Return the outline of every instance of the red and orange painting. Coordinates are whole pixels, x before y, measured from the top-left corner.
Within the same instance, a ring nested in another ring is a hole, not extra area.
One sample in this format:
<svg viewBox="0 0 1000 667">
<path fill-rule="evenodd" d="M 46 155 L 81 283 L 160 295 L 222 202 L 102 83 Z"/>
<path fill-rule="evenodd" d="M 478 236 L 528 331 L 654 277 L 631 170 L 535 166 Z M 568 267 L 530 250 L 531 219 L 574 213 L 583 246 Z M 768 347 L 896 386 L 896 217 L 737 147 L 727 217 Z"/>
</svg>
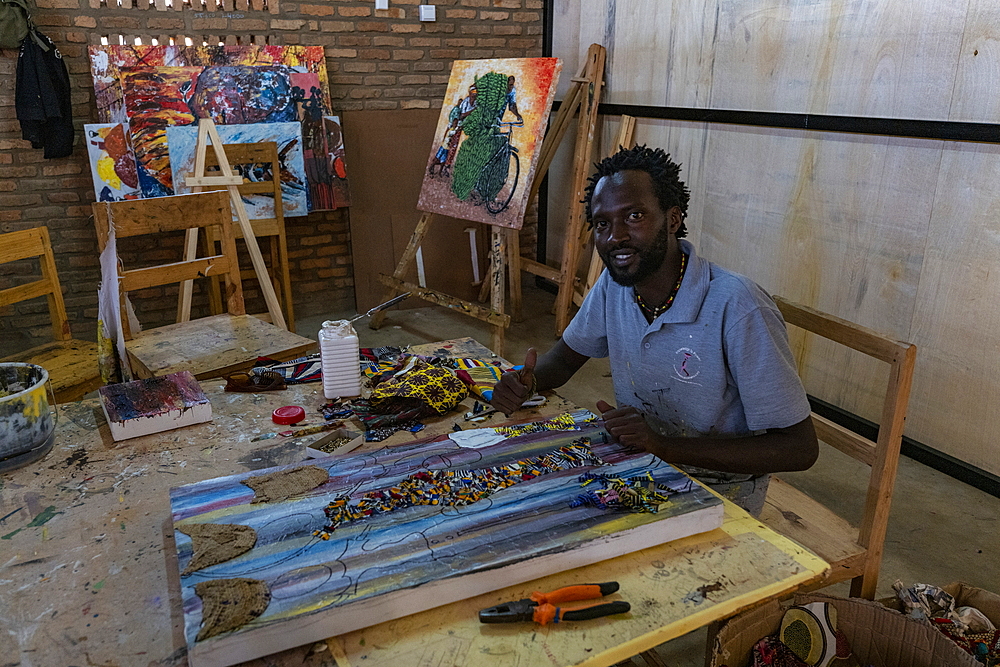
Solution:
<svg viewBox="0 0 1000 667">
<path fill-rule="evenodd" d="M 136 156 L 139 180 L 144 198 L 174 194 L 166 134 L 166 127 L 193 124 L 200 118 L 211 118 L 217 125 L 300 122 L 308 182 L 308 210 L 330 210 L 350 204 L 343 159 L 336 170 L 340 134 L 333 136 L 325 118 L 332 114 L 323 47 L 294 46 L 121 46 L 91 46 L 89 52 L 99 115 L 103 122 L 128 123 Z"/>
<path fill-rule="evenodd" d="M 528 193 L 535 171 L 562 62 L 555 58 L 532 58 L 528 59 L 494 59 L 454 61 L 418 203 L 419 210 L 506 227 L 519 229 L 523 222 Z"/>
</svg>

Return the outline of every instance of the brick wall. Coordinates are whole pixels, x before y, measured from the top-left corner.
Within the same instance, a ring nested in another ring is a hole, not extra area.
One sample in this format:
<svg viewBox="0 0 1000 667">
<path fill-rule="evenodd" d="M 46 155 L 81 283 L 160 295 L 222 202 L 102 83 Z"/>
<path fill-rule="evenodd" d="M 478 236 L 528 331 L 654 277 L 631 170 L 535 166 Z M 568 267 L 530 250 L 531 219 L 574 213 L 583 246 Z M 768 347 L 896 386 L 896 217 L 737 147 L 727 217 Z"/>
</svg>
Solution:
<svg viewBox="0 0 1000 667">
<path fill-rule="evenodd" d="M 200 43 L 307 45 L 325 46 L 334 111 L 430 108 L 440 107 L 452 60 L 497 57 L 533 57 L 541 54 L 543 0 L 431 0 L 437 7 L 437 22 L 419 22 L 417 0 L 390 0 L 388 10 L 374 10 L 374 0 L 313 0 L 301 3 L 277 0 L 168 1 L 124 0 L 125 6 L 106 0 L 36 0 L 35 23 L 57 44 L 65 59 L 73 87 L 74 123 L 79 131 L 73 156 L 49 161 L 22 139 L 14 110 L 15 51 L 0 51 L 0 233 L 43 225 L 49 226 L 74 337 L 94 340 L 96 331 L 96 290 L 99 279 L 97 243 L 89 208 L 94 198 L 81 125 L 97 121 L 86 45 L 109 43 L 184 43 L 185 37 Z M 348 208 L 286 220 L 296 315 L 303 316 L 354 305 Z M 43 298 L 0 310 L 0 357 L 45 341 L 51 336 Z M 174 320 L 176 288 L 140 292 L 135 299 L 142 323 L 155 327 Z M 39 278 L 37 263 L 25 262 L 0 267 L 0 289 Z M 156 245 L 124 248 L 138 259 L 159 259 L 173 252 L 180 258 L 180 236 Z M 250 312 L 265 310 L 254 285 L 246 284 Z M 205 310 L 204 294 L 196 295 L 196 309 Z"/>
</svg>

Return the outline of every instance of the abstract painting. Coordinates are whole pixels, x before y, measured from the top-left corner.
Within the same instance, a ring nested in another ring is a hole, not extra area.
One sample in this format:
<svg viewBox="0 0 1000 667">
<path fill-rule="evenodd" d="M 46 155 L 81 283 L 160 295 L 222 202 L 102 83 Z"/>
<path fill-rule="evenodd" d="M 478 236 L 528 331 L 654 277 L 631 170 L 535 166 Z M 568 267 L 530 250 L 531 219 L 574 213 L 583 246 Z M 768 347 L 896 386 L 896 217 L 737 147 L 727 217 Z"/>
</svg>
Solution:
<svg viewBox="0 0 1000 667">
<path fill-rule="evenodd" d="M 174 193 L 164 130 L 169 126 L 194 124 L 199 118 L 210 118 L 218 125 L 300 121 L 302 125 L 303 157 L 307 173 L 309 210 L 329 210 L 342 205 L 345 183 L 339 182 L 334 169 L 336 154 L 325 118 L 332 113 L 323 47 L 281 46 L 90 46 L 89 51 L 99 116 L 103 122 L 128 122 L 131 126 L 144 196 L 161 196 Z M 156 98 L 165 101 L 161 108 L 147 103 Z"/>
<path fill-rule="evenodd" d="M 330 170 L 332 179 L 334 202 L 337 208 L 350 206 L 351 200 L 347 177 L 346 156 L 342 127 L 339 116 L 324 116 L 324 125 L 327 137 L 328 155 L 330 159 Z"/>
<path fill-rule="evenodd" d="M 132 148 L 127 124 L 119 123 L 105 123 L 103 124 L 84 124 L 84 132 L 97 201 L 118 201 L 129 199 L 141 198 L 135 156 Z"/>
<path fill-rule="evenodd" d="M 301 125 L 297 122 L 261 123 L 242 125 L 219 125 L 216 129 L 225 144 L 276 142 L 280 164 L 280 172 L 277 176 L 281 182 L 283 212 L 285 216 L 302 216 L 308 213 L 307 188 L 302 146 Z M 174 189 L 177 194 L 189 193 L 191 189 L 183 185 L 185 175 L 194 171 L 198 128 L 194 126 L 173 126 L 166 129 Z M 275 217 L 274 198 L 265 194 L 243 195 L 249 219 L 267 219 Z M 230 157 L 230 164 L 243 175 L 245 180 L 270 180 L 271 176 L 257 173 L 255 169 L 246 169 L 234 164 Z"/>
<path fill-rule="evenodd" d="M 494 59 L 454 61 L 418 203 L 419 210 L 518 229 L 522 226 L 525 208 L 562 63 L 554 58 Z"/>
<path fill-rule="evenodd" d="M 120 74 L 132 143 L 137 161 L 139 182 L 144 197 L 157 197 L 175 194 L 172 183 L 166 133 L 167 127 L 178 125 L 190 125 L 198 119 L 190 109 L 188 98 L 202 69 L 198 67 L 158 67 L 125 70 Z"/>
<path fill-rule="evenodd" d="M 590 413 L 581 410 L 546 422 L 503 428 L 467 430 L 459 440 L 448 436 L 215 479 L 170 490 L 189 661 L 195 667 L 229 665 L 515 584 L 717 528 L 722 523 L 722 501 L 670 466 L 645 453 L 632 453 L 611 442 Z M 606 490 L 613 481 L 632 485 L 639 500 L 626 509 L 621 492 L 617 506 Z M 225 557 L 214 555 L 214 545 L 225 543 L 234 546 Z"/>
<path fill-rule="evenodd" d="M 118 441 L 210 421 L 212 417 L 212 408 L 199 383 L 190 371 L 182 371 L 176 373 L 103 386 L 98 389 L 101 405 L 114 440 Z"/>
</svg>

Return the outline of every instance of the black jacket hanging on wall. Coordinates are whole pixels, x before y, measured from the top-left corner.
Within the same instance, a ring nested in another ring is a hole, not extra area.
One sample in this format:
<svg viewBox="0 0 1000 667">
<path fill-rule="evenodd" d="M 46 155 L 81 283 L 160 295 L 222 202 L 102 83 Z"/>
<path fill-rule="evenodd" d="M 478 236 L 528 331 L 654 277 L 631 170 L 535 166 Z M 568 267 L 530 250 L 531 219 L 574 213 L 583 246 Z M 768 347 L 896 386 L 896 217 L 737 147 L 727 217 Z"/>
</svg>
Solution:
<svg viewBox="0 0 1000 667">
<path fill-rule="evenodd" d="M 44 157 L 49 159 L 66 157 L 72 154 L 74 135 L 69 75 L 61 54 L 49 38 L 33 29 L 21 44 L 17 65 L 16 76 L 15 103 L 16 114 L 21 126 L 23 139 L 30 141 L 33 148 L 44 148 Z"/>
</svg>

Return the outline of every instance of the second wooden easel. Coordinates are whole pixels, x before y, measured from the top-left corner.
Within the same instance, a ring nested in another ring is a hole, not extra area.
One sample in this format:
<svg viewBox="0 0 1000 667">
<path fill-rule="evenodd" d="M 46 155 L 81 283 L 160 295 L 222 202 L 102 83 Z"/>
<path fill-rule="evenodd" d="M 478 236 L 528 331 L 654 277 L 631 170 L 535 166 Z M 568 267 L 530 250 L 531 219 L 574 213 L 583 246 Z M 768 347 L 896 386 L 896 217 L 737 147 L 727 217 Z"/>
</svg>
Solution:
<svg viewBox="0 0 1000 667">
<path fill-rule="evenodd" d="M 561 274 L 565 273 L 570 281 L 575 280 L 575 269 L 569 269 L 566 262 L 572 262 L 574 268 L 579 261 L 579 251 L 572 255 L 569 241 L 563 260 L 563 269 L 558 272 L 544 264 L 520 258 L 517 229 L 492 226 L 489 270 L 484 282 L 480 300 L 484 302 L 486 289 L 490 291 L 490 308 L 485 308 L 477 304 L 418 286 L 403 280 L 434 217 L 433 213 L 423 213 L 392 276 L 380 275 L 380 282 L 387 286 L 383 302 L 404 291 L 411 291 L 415 297 L 454 309 L 489 323 L 493 326 L 491 349 L 502 357 L 505 330 L 509 325 L 510 315 L 504 313 L 505 277 L 509 274 L 513 311 L 519 315 L 521 307 L 520 274 L 522 269 L 562 283 Z M 543 141 L 527 202 L 528 208 L 536 197 L 542 179 L 549 168 L 564 134 L 577 111 L 580 115 L 574 152 L 574 191 L 582 192 L 588 172 L 595 131 L 598 105 L 603 84 L 606 49 L 598 44 L 591 44 L 586 62 L 579 76 L 575 77 Z M 378 329 L 386 317 L 383 311 L 371 316 L 369 328 Z M 583 219 L 582 205 L 574 204 L 570 220 Z"/>
<path fill-rule="evenodd" d="M 194 172 L 186 178 L 185 184 L 197 191 L 223 189 L 228 190 L 232 209 L 236 213 L 246 246 L 273 324 L 283 329 L 288 330 L 276 293 L 270 280 L 266 265 L 260 250 L 239 189 L 243 182 L 243 177 L 233 171 L 223 148 L 223 143 L 212 119 L 199 119 Z M 193 281 L 186 281 L 182 284 L 178 307 L 178 322 L 190 321 Z M 198 229 L 188 229 L 185 236 L 185 261 L 194 260 L 197 254 Z M 206 175 L 207 150 L 210 142 L 219 166 L 219 175 Z"/>
</svg>

